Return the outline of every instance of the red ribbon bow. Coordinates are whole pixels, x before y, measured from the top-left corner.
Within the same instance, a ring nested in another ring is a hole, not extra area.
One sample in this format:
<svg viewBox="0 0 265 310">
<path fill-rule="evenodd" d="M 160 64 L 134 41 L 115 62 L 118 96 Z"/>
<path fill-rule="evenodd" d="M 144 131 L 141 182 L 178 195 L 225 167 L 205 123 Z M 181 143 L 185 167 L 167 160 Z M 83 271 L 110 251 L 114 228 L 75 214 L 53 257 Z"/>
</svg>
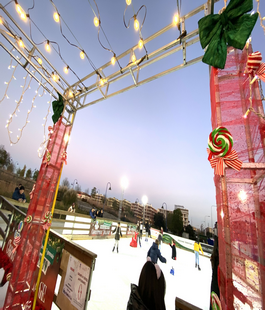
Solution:
<svg viewBox="0 0 265 310">
<path fill-rule="evenodd" d="M 213 158 L 213 153 L 207 147 L 208 156 L 209 154 L 208 159 L 210 162 L 212 168 L 214 168 L 214 172 L 216 175 L 220 175 L 223 176 L 224 174 L 225 167 L 227 166 L 234 169 L 235 170 L 240 171 L 241 168 L 243 163 L 242 161 L 238 159 L 237 151 L 233 150 L 227 155 L 223 157 L 219 157 L 217 156 Z"/>
<path fill-rule="evenodd" d="M 42 226 L 44 230 L 49 230 L 47 229 L 51 226 L 52 216 L 51 212 L 47 211 L 49 212 L 46 212 L 43 223 L 43 226 Z"/>
</svg>

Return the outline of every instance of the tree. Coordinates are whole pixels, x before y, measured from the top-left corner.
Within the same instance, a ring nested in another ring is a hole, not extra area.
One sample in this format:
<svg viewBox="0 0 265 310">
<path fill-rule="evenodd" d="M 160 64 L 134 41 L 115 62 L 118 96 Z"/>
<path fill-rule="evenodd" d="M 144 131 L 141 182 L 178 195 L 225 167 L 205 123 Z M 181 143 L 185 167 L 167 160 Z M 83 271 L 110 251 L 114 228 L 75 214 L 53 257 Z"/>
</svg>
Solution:
<svg viewBox="0 0 265 310">
<path fill-rule="evenodd" d="M 22 170 L 20 170 L 20 174 L 19 175 L 20 177 L 24 177 L 25 175 L 26 170 L 26 166 L 25 164 Z"/>
<path fill-rule="evenodd" d="M 85 191 L 84 192 L 89 195 L 89 188 L 85 189 Z"/>
<path fill-rule="evenodd" d="M 32 178 L 34 178 L 32 179 L 36 181 L 39 173 L 39 170 L 35 170 L 35 171 Z"/>
<path fill-rule="evenodd" d="M 186 232 L 189 233 L 189 239 L 194 240 L 196 240 L 196 235 L 194 230 L 192 226 L 191 225 L 187 225 L 185 229 Z"/>
<path fill-rule="evenodd" d="M 93 197 L 95 197 L 97 192 L 97 188 L 95 187 L 94 186 L 91 192 L 91 197 L 95 198 Z"/>
<path fill-rule="evenodd" d="M 64 178 L 62 182 L 62 186 L 65 186 L 70 189 L 70 183 L 67 177 L 65 178 Z"/>
<path fill-rule="evenodd" d="M 30 178 L 31 180 L 32 176 L 32 172 L 31 168 L 29 168 L 26 173 L 26 178 Z"/>
<path fill-rule="evenodd" d="M 7 167 L 11 162 L 11 158 L 10 154 L 6 151 L 3 145 L 0 145 L 0 168 Z"/>
<path fill-rule="evenodd" d="M 177 235 L 179 235 L 183 228 L 183 219 L 181 210 L 177 209 L 173 211 L 173 215 L 170 217 L 170 221 L 168 223 L 168 227 L 171 232 Z"/>
<path fill-rule="evenodd" d="M 16 175 L 19 176 L 20 176 L 21 170 L 21 168 L 19 167 L 16 172 Z"/>
<path fill-rule="evenodd" d="M 15 169 L 15 165 L 11 162 L 7 167 L 7 171 L 14 173 Z"/>
<path fill-rule="evenodd" d="M 68 207 L 72 205 L 72 203 L 76 203 L 77 199 L 76 191 L 73 189 L 69 189 L 64 193 L 63 198 L 63 202 L 64 206 L 68 209 Z"/>
<path fill-rule="evenodd" d="M 157 227 L 160 231 L 160 229 L 162 226 L 164 230 L 165 228 L 165 222 L 164 215 L 161 213 L 159 212 L 155 214 L 154 217 L 154 225 L 156 229 Z"/>
</svg>

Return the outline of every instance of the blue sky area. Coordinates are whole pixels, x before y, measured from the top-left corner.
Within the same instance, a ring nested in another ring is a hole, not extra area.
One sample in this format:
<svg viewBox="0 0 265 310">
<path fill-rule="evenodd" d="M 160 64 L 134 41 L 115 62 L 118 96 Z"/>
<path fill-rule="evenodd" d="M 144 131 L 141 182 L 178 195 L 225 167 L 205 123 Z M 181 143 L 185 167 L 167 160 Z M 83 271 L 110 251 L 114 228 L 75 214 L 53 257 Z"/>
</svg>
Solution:
<svg viewBox="0 0 265 310">
<path fill-rule="evenodd" d="M 212 170 L 208 161 L 206 152 L 208 136 L 211 131 L 211 118 L 209 84 L 209 67 L 200 62 L 88 107 L 77 112 L 68 149 L 68 162 L 63 170 L 62 179 L 66 177 L 72 182 L 77 179 L 83 190 L 92 189 L 95 185 L 104 195 L 107 182 L 111 182 L 112 190 L 107 196 L 121 199 L 121 177 L 126 176 L 130 182 L 124 194 L 124 198 L 133 202 L 147 194 L 148 202 L 158 209 L 165 201 L 169 210 L 173 210 L 175 204 L 182 205 L 189 210 L 192 225 L 199 227 L 206 217 L 211 215 L 211 206 L 216 204 Z M 22 168 L 24 164 L 33 169 L 40 167 L 41 160 L 38 156 L 37 151 L 43 139 L 43 119 L 47 113 L 50 96 L 37 97 L 35 103 L 36 107 L 30 115 L 28 124 L 19 142 L 11 146 L 5 126 L 7 120 L 16 107 L 15 100 L 20 99 L 25 73 L 24 68 L 18 67 L 8 92 L 9 99 L 4 99 L 0 104 L 0 142 Z M 54 0 L 59 12 L 93 62 L 97 69 L 111 59 L 111 53 L 103 49 L 97 40 L 97 30 L 93 24 L 94 15 L 90 5 L 96 10 L 93 0 L 64 1 Z M 78 50 L 66 43 L 59 30 L 59 26 L 53 19 L 54 9 L 50 1 L 36 1 L 34 8 L 30 12 L 30 16 L 50 41 L 55 41 L 60 45 L 62 56 L 80 78 L 94 71 L 88 61 L 80 59 Z M 127 30 L 123 23 L 123 14 L 126 6 L 125 1 L 109 1 L 97 0 L 102 26 L 114 52 L 118 55 L 137 44 L 139 37 L 132 25 Z M 147 7 L 146 20 L 141 30 L 144 39 L 171 23 L 177 8 L 176 0 L 157 1 L 151 0 L 142 1 L 132 0 L 133 6 L 128 8 L 125 15 L 126 22 L 143 4 Z M 18 129 L 22 127 L 38 85 L 34 80 L 20 105 L 20 111 L 10 126 L 12 140 L 16 140 Z M 182 54 L 177 53 L 140 72 L 144 78 L 172 67 L 172 61 L 176 65 L 181 64 Z M 4 82 L 10 81 L 12 70 L 8 70 L 11 58 L 4 50 L 0 48 L 0 101 L 4 94 L 6 86 Z M 148 54 L 178 38 L 180 32 L 175 28 L 146 45 Z M 72 73 L 63 74 L 64 65 L 53 49 L 50 54 L 45 51 L 44 44 L 39 44 L 40 49 L 71 85 L 78 80 Z M 258 20 L 252 34 L 253 51 L 259 50 L 265 58 L 265 36 Z M 29 22 L 23 22 L 15 11 L 15 3 L 12 2 L 5 7 L 29 36 Z M 181 15 L 186 14 L 205 2 L 201 0 L 187 0 L 182 2 Z M 199 42 L 187 49 L 187 61 L 204 54 Z M 186 26 L 188 33 L 196 29 L 198 20 L 204 16 L 202 12 L 186 21 Z M 40 43 L 45 40 L 36 28 L 32 25 L 32 35 L 35 42 Z M 32 6 L 33 0 L 18 1 L 25 11 Z M 77 44 L 65 25 L 62 23 L 63 31 L 70 41 Z M 224 3 L 220 0 L 215 6 L 215 14 L 223 7 Z M 261 14 L 265 17 L 265 5 L 261 1 L 260 6 Z M 109 46 L 101 32 L 100 37 L 104 45 Z M 216 210 L 212 208 L 213 217 L 212 222 L 216 222 Z M 131 81 L 124 79 L 120 85 L 125 86 Z M 137 57 L 144 56 L 144 51 L 137 51 Z M 126 66 L 130 58 L 121 62 L 121 66 Z M 46 126 L 52 125 L 50 113 Z M 9 48 L 7 41 L 1 36 L 1 41 Z M 1 0 L 2 5 L 8 4 L 9 0 Z M 144 15 L 142 10 L 139 14 L 140 21 Z M 254 11 L 258 3 L 254 0 Z M 114 72 L 119 69 L 115 63 Z M 85 85 L 89 86 L 94 80 Z M 211 221 L 209 216 L 207 224 Z"/>
</svg>

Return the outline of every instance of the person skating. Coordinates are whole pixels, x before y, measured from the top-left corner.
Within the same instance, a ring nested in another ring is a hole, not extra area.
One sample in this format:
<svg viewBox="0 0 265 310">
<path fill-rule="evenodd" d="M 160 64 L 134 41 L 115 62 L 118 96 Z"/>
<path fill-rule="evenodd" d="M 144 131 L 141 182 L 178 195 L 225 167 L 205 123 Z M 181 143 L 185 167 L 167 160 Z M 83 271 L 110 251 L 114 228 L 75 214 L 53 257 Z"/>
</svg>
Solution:
<svg viewBox="0 0 265 310">
<path fill-rule="evenodd" d="M 162 226 L 160 232 L 158 236 L 159 246 L 159 250 L 161 250 L 161 246 L 163 237 L 163 228 Z"/>
<path fill-rule="evenodd" d="M 140 221 L 139 223 L 138 221 L 136 230 L 137 232 L 137 243 L 138 241 L 141 248 L 141 234 L 140 225 Z"/>
<path fill-rule="evenodd" d="M 198 270 L 202 270 L 201 269 L 199 265 L 199 252 L 200 250 L 203 256 L 204 254 L 200 243 L 196 240 L 194 243 L 194 247 L 195 259 L 195 267 L 196 269 L 198 265 Z"/>
<path fill-rule="evenodd" d="M 148 237 L 150 228 L 148 221 L 147 220 L 145 224 L 146 236 L 145 241 L 148 241 Z"/>
<path fill-rule="evenodd" d="M 118 252 L 118 248 L 120 237 L 120 236 L 122 237 L 121 229 L 120 224 L 120 222 L 118 222 L 118 224 L 113 231 L 114 234 L 115 232 L 115 242 L 112 252 L 114 252 L 115 248 L 116 245 L 117 247 L 117 254 Z"/>
<path fill-rule="evenodd" d="M 176 260 L 176 249 L 175 244 L 173 240 L 171 240 L 171 244 L 169 244 L 172 249 L 172 259 L 175 260 Z"/>
<path fill-rule="evenodd" d="M 152 246 L 150 248 L 147 254 L 147 258 L 150 257 L 151 261 L 155 264 L 157 263 L 158 257 L 159 259 L 162 263 L 166 263 L 167 262 L 166 260 L 161 254 L 160 250 L 158 248 L 159 243 L 158 239 L 156 239 Z"/>
</svg>

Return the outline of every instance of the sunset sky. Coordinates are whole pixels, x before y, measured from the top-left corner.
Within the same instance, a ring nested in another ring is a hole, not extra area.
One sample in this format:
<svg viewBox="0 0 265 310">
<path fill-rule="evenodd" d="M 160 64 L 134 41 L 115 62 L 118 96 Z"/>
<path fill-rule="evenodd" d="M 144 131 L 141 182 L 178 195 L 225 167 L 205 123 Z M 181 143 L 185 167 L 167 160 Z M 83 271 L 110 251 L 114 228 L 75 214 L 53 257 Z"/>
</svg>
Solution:
<svg viewBox="0 0 265 310">
<path fill-rule="evenodd" d="M 206 152 L 208 136 L 211 131 L 211 118 L 209 84 L 209 66 L 200 62 L 78 111 L 76 116 L 68 149 L 68 159 L 63 171 L 62 179 L 67 177 L 71 184 L 76 178 L 83 191 L 97 186 L 101 194 L 105 194 L 107 182 L 111 182 L 112 190 L 107 193 L 108 197 L 115 197 L 121 200 L 121 177 L 127 176 L 129 183 L 123 197 L 132 202 L 146 194 L 149 203 L 159 209 L 164 201 L 169 211 L 173 210 L 175 203 L 189 209 L 191 225 L 199 227 L 206 219 L 206 224 L 210 223 L 211 209 L 213 215 L 212 222 L 216 222 L 216 209 L 210 207 L 216 204 L 212 170 L 208 161 Z M 24 82 L 25 70 L 19 65 L 7 93 L 8 97 L 0 102 L 0 142 L 22 169 L 24 163 L 28 168 L 39 169 L 41 162 L 37 151 L 43 139 L 43 126 L 49 105 L 50 95 L 37 96 L 35 102 L 36 107 L 30 115 L 28 123 L 19 142 L 11 146 L 6 127 L 6 122 L 16 106 L 15 100 L 19 100 Z M 60 14 L 97 68 L 110 61 L 112 54 L 101 47 L 97 37 L 97 29 L 93 24 L 95 5 L 92 0 L 63 1 L 53 0 Z M 50 1 L 35 1 L 35 7 L 29 11 L 32 19 L 50 41 L 54 41 L 59 44 L 62 56 L 81 79 L 93 71 L 88 61 L 80 59 L 79 50 L 68 44 L 62 36 L 58 25 L 53 19 L 54 8 Z M 115 53 L 119 55 L 138 43 L 139 35 L 133 28 L 132 23 L 127 30 L 123 22 L 123 16 L 126 5 L 125 0 L 113 1 L 97 0 L 103 29 Z M 177 0 L 156 1 L 152 0 L 131 0 L 136 13 L 143 3 L 147 9 L 146 19 L 141 31 L 144 39 L 170 24 L 177 9 Z M 10 126 L 11 138 L 16 141 L 18 131 L 24 124 L 38 85 L 34 80 L 26 94 L 17 114 Z M 168 69 L 181 63 L 183 55 L 179 52 L 139 72 L 142 79 Z M 6 84 L 11 78 L 14 68 L 9 68 L 11 58 L 3 48 L 0 51 L 0 101 L 5 94 Z M 64 64 L 53 49 L 50 54 L 45 51 L 44 44 L 39 44 L 40 49 L 70 85 L 78 80 L 73 73 L 63 73 Z M 146 44 L 148 54 L 177 39 L 179 35 L 178 29 L 174 28 L 152 42 Z M 253 51 L 259 51 L 265 56 L 265 36 L 258 20 L 252 34 Z M 15 10 L 15 3 L 3 0 L 1 2 L 22 28 L 29 36 L 30 32 L 29 22 L 22 21 Z M 207 1 L 201 0 L 187 0 L 182 2 L 181 15 L 186 14 Z M 202 55 L 203 51 L 199 42 L 187 48 L 187 61 Z M 185 21 L 188 33 L 196 29 L 198 20 L 204 16 L 202 12 Z M 35 42 L 40 43 L 45 40 L 33 24 L 32 35 Z M 64 34 L 73 44 L 78 44 L 64 24 L 62 24 Z M 22 0 L 18 2 L 26 12 L 32 5 L 32 0 Z M 133 15 L 133 10 L 130 6 L 125 13 L 126 23 Z M 215 6 L 215 14 L 223 7 L 224 3 L 220 0 Z M 124 88 L 133 79 L 125 78 L 120 85 Z M 261 15 L 265 17 L 265 3 L 260 2 Z M 101 31 L 100 38 L 105 46 L 110 47 Z M 10 49 L 8 43 L 2 35 L 0 41 Z M 52 125 L 51 114 L 49 114 L 46 126 Z M 129 62 L 129 58 L 120 62 L 123 68 Z M 142 9 L 139 14 L 140 22 L 144 15 Z M 138 57 L 144 56 L 144 51 L 137 52 Z M 116 63 L 112 72 L 119 70 Z M 86 82 L 86 87 L 97 81 Z M 253 0 L 256 11 L 257 2 Z M 6 17 L 0 10 L 0 15 Z M 38 94 L 42 94 L 41 88 Z"/>
</svg>

